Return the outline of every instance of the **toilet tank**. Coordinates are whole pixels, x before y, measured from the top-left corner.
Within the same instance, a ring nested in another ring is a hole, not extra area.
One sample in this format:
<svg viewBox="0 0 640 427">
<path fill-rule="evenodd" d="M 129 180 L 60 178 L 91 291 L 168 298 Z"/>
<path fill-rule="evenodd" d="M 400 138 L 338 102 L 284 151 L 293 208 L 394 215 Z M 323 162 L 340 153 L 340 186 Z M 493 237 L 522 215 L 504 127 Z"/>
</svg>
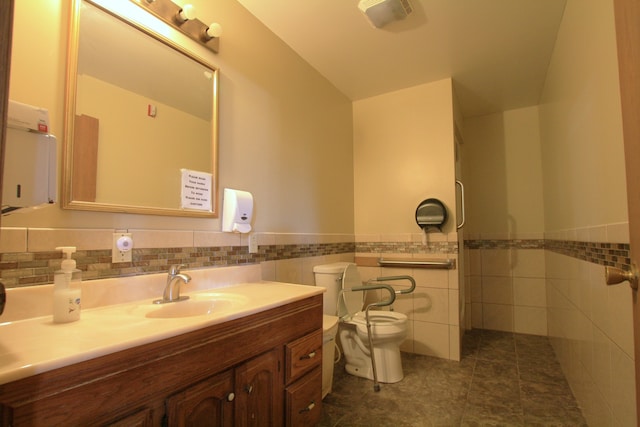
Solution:
<svg viewBox="0 0 640 427">
<path fill-rule="evenodd" d="M 338 298 L 342 285 L 341 281 L 344 270 L 351 263 L 345 262 L 335 262 L 337 263 L 324 264 L 315 266 L 313 269 L 315 280 L 315 285 L 323 287 L 327 289 L 323 296 L 323 310 L 324 314 L 332 315 L 336 315 L 337 311 Z"/>
</svg>

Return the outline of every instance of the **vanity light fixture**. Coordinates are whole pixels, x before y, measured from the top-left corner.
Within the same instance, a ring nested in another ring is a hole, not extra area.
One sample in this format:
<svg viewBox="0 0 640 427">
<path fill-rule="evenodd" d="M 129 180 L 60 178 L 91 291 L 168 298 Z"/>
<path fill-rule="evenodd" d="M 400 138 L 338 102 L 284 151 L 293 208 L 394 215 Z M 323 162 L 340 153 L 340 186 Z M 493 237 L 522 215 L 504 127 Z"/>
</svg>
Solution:
<svg viewBox="0 0 640 427">
<path fill-rule="evenodd" d="M 212 51 L 217 53 L 219 49 L 219 39 L 222 32 L 222 28 L 219 23 L 214 23 L 207 25 L 196 18 L 196 12 L 195 7 L 191 4 L 186 4 L 182 7 L 177 5 L 171 0 L 130 0 L 134 3 L 148 11 L 166 23 Z"/>
</svg>

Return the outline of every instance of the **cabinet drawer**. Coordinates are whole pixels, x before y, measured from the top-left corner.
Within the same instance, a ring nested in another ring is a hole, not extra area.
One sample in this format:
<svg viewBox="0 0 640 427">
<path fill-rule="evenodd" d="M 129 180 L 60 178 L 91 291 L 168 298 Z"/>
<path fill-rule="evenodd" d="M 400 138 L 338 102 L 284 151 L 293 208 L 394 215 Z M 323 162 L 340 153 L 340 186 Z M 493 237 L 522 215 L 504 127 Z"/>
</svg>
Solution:
<svg viewBox="0 0 640 427">
<path fill-rule="evenodd" d="M 322 368 L 319 366 L 311 372 L 290 386 L 286 390 L 286 426 L 309 426 L 316 425 L 320 421 L 322 400 Z"/>
<path fill-rule="evenodd" d="M 286 345 L 286 375 L 285 382 L 287 384 L 314 368 L 321 365 L 322 351 L 322 330 L 320 329 L 294 341 Z"/>
</svg>

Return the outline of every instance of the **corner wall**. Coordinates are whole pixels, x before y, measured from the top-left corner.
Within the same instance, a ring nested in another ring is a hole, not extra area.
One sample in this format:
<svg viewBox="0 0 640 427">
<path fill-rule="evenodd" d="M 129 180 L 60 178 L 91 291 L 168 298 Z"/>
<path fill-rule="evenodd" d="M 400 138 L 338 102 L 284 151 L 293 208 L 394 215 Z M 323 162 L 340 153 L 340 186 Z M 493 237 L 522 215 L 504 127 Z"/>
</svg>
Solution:
<svg viewBox="0 0 640 427">
<path fill-rule="evenodd" d="M 458 259 L 455 176 L 453 88 L 451 79 L 445 79 L 354 102 L 353 110 L 354 126 L 354 165 L 356 258 L 363 281 L 373 277 L 410 274 L 416 279 L 417 287 L 415 293 L 398 296 L 394 309 L 407 315 L 409 319 L 409 336 L 400 348 L 405 351 L 456 360 L 460 360 L 460 293 L 457 270 L 438 270 L 377 267 L 378 257 L 402 259 Z M 438 198 L 446 205 L 449 217 L 442 231 L 423 235 L 415 221 L 415 211 L 419 203 L 428 198 Z"/>
<path fill-rule="evenodd" d="M 613 8 L 612 0 L 568 0 L 549 69 L 540 105 L 540 119 L 545 217 L 545 238 L 554 246 L 588 248 L 611 242 L 628 244 L 628 234 L 625 175 Z M 573 391 L 590 425 L 636 425 L 633 340 L 631 323 L 632 295 L 628 285 L 607 287 L 604 282 L 604 266 L 585 257 L 576 258 L 568 251 L 561 253 L 546 251 L 549 335 Z"/>
</svg>

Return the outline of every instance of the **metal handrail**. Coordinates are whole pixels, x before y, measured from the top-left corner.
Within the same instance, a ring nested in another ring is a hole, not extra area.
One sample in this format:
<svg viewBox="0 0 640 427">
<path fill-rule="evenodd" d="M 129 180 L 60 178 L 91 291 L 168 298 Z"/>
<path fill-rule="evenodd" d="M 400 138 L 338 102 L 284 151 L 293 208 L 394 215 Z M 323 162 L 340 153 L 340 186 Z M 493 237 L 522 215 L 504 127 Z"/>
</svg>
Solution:
<svg viewBox="0 0 640 427">
<path fill-rule="evenodd" d="M 420 268 L 447 269 L 451 269 L 455 268 L 455 259 L 435 260 L 412 260 L 390 259 L 378 258 L 378 265 L 382 267 L 397 267 Z"/>
</svg>

